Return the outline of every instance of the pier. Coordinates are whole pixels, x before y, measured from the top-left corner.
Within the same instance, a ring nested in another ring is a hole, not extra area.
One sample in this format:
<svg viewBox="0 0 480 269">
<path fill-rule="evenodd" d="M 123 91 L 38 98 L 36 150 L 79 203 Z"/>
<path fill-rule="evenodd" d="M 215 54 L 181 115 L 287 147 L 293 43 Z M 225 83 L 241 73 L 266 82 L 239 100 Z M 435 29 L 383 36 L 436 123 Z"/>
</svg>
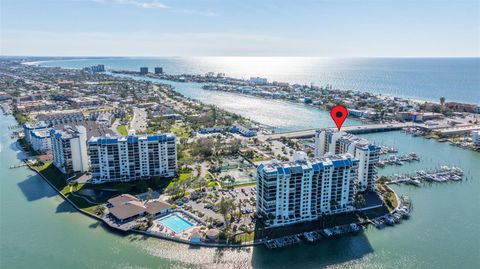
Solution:
<svg viewBox="0 0 480 269">
<path fill-rule="evenodd" d="M 384 132 L 391 131 L 400 130 L 407 127 L 412 127 L 416 125 L 413 123 L 386 123 L 384 124 L 377 124 L 359 125 L 342 127 L 342 131 L 353 134 L 361 134 L 379 132 Z M 309 138 L 314 137 L 316 132 L 319 129 L 309 129 L 303 130 L 268 134 L 264 136 L 266 139 L 275 140 L 279 139 L 283 137 L 288 138 Z M 337 129 L 332 127 L 331 129 Z"/>
<path fill-rule="evenodd" d="M 461 168 L 453 166 L 448 166 L 444 165 L 438 169 L 431 171 L 422 171 L 424 170 L 417 171 L 412 175 L 404 174 L 402 175 L 396 174 L 392 176 L 388 177 L 389 182 L 388 180 L 387 184 L 398 184 L 402 183 L 420 186 L 421 182 L 438 182 L 457 181 L 461 181 L 465 172 Z"/>
</svg>

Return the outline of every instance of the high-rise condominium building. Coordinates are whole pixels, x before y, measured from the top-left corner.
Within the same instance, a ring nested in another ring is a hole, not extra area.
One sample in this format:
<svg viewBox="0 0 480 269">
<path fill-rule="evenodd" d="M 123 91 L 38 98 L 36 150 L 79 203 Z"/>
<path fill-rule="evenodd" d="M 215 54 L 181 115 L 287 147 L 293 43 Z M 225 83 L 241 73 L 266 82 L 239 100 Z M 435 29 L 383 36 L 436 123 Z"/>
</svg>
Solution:
<svg viewBox="0 0 480 269">
<path fill-rule="evenodd" d="M 46 152 L 50 150 L 51 148 L 51 140 L 50 133 L 49 129 L 42 129 L 40 130 L 34 130 L 30 132 L 30 144 L 33 150 L 34 150 L 38 152 Z"/>
<path fill-rule="evenodd" d="M 23 126 L 24 134 L 24 138 L 26 142 L 30 144 L 31 142 L 31 132 L 33 131 L 48 130 L 51 125 L 47 123 L 44 121 L 37 121 L 39 122 L 31 123 L 25 123 Z"/>
<path fill-rule="evenodd" d="M 474 144 L 475 145 L 480 147 L 480 131 L 476 130 L 478 131 L 472 131 L 472 140 Z"/>
<path fill-rule="evenodd" d="M 164 177 L 170 177 L 175 176 L 177 155 L 176 154 L 176 136 L 173 134 L 166 134 L 144 135 L 137 136 L 134 132 L 130 131 L 128 136 L 124 137 L 111 137 L 107 136 L 90 138 L 88 142 L 88 147 L 91 165 L 92 179 L 93 183 L 98 183 L 118 181 L 130 181 L 150 178 L 155 176 Z"/>
<path fill-rule="evenodd" d="M 257 166 L 257 213 L 265 219 L 267 226 L 273 227 L 315 220 L 324 215 L 333 214 L 350 211 L 354 209 L 355 182 L 357 178 L 358 161 L 349 154 L 327 156 L 320 158 L 309 159 L 296 153 L 294 162 L 279 162 L 275 161 Z"/>
<path fill-rule="evenodd" d="M 357 188 L 358 191 L 367 191 L 374 190 L 374 184 L 378 176 L 378 173 L 376 165 L 378 163 L 380 154 L 380 147 L 374 145 L 367 140 L 344 132 L 336 132 L 329 129 L 318 131 L 315 136 L 315 157 L 320 157 L 328 153 L 335 154 L 349 153 L 359 160 Z"/>
<path fill-rule="evenodd" d="M 50 130 L 51 143 L 53 158 L 53 163 L 63 174 L 71 174 L 76 172 L 80 172 L 82 173 L 87 171 L 89 166 L 88 163 L 88 159 L 86 143 L 87 139 L 87 133 L 86 128 L 82 126 L 78 126 L 75 128 L 68 126 L 66 126 L 60 130 L 54 129 Z"/>
<path fill-rule="evenodd" d="M 154 69 L 154 73 L 157 74 L 163 74 L 163 68 L 161 67 L 155 67 Z"/>
<path fill-rule="evenodd" d="M 148 67 L 140 67 L 140 74 L 148 74 Z"/>
</svg>

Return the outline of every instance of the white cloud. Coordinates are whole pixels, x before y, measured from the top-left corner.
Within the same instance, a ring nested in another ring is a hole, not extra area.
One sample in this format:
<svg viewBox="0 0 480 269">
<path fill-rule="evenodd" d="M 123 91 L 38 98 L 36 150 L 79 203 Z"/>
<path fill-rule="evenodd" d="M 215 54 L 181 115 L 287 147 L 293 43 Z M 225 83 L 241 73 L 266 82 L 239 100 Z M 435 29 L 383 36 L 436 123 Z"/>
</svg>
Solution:
<svg viewBox="0 0 480 269">
<path fill-rule="evenodd" d="M 279 55 L 306 54 L 319 48 L 311 42 L 258 34 L 213 32 L 195 33 L 164 33 L 146 31 L 142 32 L 132 32 L 120 34 L 98 33 L 89 33 L 83 32 L 79 33 L 40 31 L 6 30 L 1 33 L 0 44 L 0 54 L 7 55 L 29 55 L 88 56 L 219 56 L 230 55 L 235 56 L 250 55 L 254 56 L 263 55 Z"/>
<path fill-rule="evenodd" d="M 383 56 L 410 57 L 467 56 L 478 55 L 478 46 L 460 50 L 456 47 L 446 46 L 439 46 L 433 47 L 425 41 L 412 44 L 407 40 L 401 42 L 397 39 L 397 44 L 384 44 L 373 45 L 367 40 L 362 42 L 358 41 L 351 43 L 344 40 L 336 40 L 311 37 L 307 38 L 293 37 L 288 35 L 280 36 L 268 34 L 241 32 L 183 32 L 136 31 L 116 34 L 96 32 L 62 32 L 48 31 L 6 30 L 1 29 L 0 34 L 0 55 L 62 56 L 311 56 L 344 57 L 379 57 Z"/>
<path fill-rule="evenodd" d="M 103 3 L 110 2 L 118 4 L 130 5 L 135 6 L 140 8 L 151 9 L 166 9 L 170 7 L 166 5 L 159 1 L 155 0 L 93 0 L 91 1 Z"/>
</svg>

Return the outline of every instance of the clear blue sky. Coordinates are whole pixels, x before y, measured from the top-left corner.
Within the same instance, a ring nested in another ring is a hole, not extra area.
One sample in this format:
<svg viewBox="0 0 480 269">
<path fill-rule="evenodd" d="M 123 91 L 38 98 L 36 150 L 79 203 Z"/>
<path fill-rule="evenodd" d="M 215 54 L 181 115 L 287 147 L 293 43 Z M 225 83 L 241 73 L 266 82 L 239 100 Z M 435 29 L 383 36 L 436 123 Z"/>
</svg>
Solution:
<svg viewBox="0 0 480 269">
<path fill-rule="evenodd" d="M 344 0 L 309 1 L 305 0 L 275 1 L 247 0 L 85 0 L 0 0 L 0 55 L 86 56 L 271 56 L 378 57 L 391 56 L 395 57 L 480 56 L 480 0 L 383 0 Z"/>
</svg>

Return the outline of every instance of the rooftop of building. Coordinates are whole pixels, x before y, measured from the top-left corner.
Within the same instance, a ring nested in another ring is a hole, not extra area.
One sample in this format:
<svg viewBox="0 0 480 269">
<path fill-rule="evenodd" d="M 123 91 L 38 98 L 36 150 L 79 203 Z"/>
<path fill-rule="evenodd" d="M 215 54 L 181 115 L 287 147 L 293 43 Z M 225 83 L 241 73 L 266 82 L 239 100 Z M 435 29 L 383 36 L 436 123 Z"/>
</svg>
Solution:
<svg viewBox="0 0 480 269">
<path fill-rule="evenodd" d="M 46 121 L 56 119 L 60 119 L 68 117 L 83 117 L 83 113 L 81 112 L 62 113 L 64 112 L 60 113 L 54 113 L 44 114 L 40 114 L 36 116 L 36 119 L 40 121 Z"/>
<path fill-rule="evenodd" d="M 65 139 L 70 139 L 79 137 L 80 133 L 77 128 L 78 127 L 74 127 L 67 125 L 66 125 L 62 127 L 64 128 L 56 128 L 58 127 L 53 128 L 50 130 L 50 134 L 55 136 L 55 138 L 60 139 L 60 138 Z"/>
<path fill-rule="evenodd" d="M 31 133 L 32 137 L 41 138 L 45 138 L 50 137 L 50 130 L 46 128 L 44 129 L 40 129 L 32 130 Z"/>
<path fill-rule="evenodd" d="M 88 143 L 111 144 L 115 144 L 119 142 L 128 142 L 133 143 L 131 142 L 146 141 L 159 142 L 174 141 L 176 138 L 175 134 L 171 133 L 165 133 L 167 134 L 160 133 L 156 133 L 158 134 L 138 135 L 134 134 L 120 137 L 107 135 L 103 136 L 95 137 L 91 137 L 88 141 Z"/>
<path fill-rule="evenodd" d="M 34 121 L 36 122 L 32 122 L 26 123 L 24 124 L 24 128 L 32 130 L 35 129 L 41 129 L 50 127 L 50 125 L 44 121 Z"/>
<path fill-rule="evenodd" d="M 86 120 L 86 121 L 75 123 L 76 126 L 82 126 L 86 128 L 87 134 L 87 139 L 91 138 L 92 137 L 99 137 L 109 135 L 114 135 L 114 132 L 109 128 L 103 125 L 97 123 L 93 121 Z M 62 129 L 70 125 L 68 124 L 58 124 L 53 126 L 56 129 Z"/>
<path fill-rule="evenodd" d="M 332 166 L 337 167 L 344 167 L 353 165 L 355 162 L 359 162 L 351 154 L 347 153 L 345 154 L 325 155 L 324 157 L 318 158 L 307 158 L 302 160 L 298 160 L 285 162 L 280 162 L 276 160 L 272 160 L 271 162 L 258 166 L 257 170 L 263 170 L 268 173 L 276 172 L 289 173 L 294 169 L 307 169 L 320 170 L 324 167 L 328 167 Z"/>
<path fill-rule="evenodd" d="M 327 132 L 327 134 L 332 135 L 337 134 L 338 137 L 339 135 L 338 141 L 341 141 L 350 143 L 354 143 L 357 148 L 367 149 L 372 150 L 380 150 L 380 147 L 377 146 L 372 143 L 368 140 L 364 138 L 359 137 L 349 133 L 343 132 L 336 132 L 333 130 L 329 129 L 325 129 Z"/>
<path fill-rule="evenodd" d="M 108 204 L 109 203 L 114 206 L 117 206 L 126 202 L 131 201 L 139 201 L 139 199 L 132 195 L 128 194 L 121 194 L 121 195 L 114 197 L 108 200 Z"/>
<path fill-rule="evenodd" d="M 162 201 L 156 200 L 151 200 L 145 203 L 140 200 L 134 196 L 129 194 L 123 194 L 110 199 L 108 201 L 112 206 L 108 211 L 117 218 L 121 220 L 133 217 L 142 214 L 146 213 L 154 215 L 165 211 L 171 209 L 171 205 Z"/>
</svg>

